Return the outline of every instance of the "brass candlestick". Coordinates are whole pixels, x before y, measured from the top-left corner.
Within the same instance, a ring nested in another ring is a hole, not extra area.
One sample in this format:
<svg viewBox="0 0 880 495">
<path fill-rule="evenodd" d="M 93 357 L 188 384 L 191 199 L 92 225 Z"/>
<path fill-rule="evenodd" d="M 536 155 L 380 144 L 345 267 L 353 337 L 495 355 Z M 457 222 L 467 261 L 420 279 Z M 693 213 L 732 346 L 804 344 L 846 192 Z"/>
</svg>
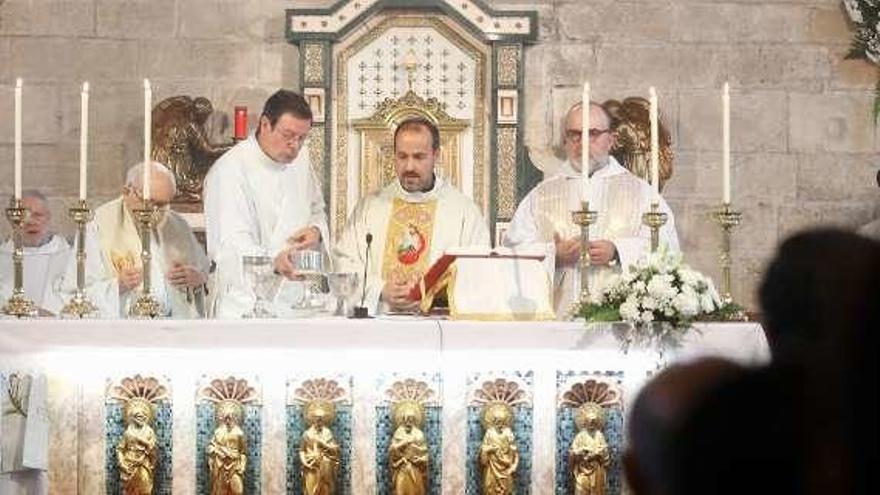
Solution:
<svg viewBox="0 0 880 495">
<path fill-rule="evenodd" d="M 724 303 L 732 303 L 731 274 L 732 259 L 731 252 L 731 231 L 740 224 L 742 214 L 737 211 L 733 210 L 730 203 L 724 203 L 719 210 L 715 212 L 714 217 L 722 229 L 722 243 L 720 255 L 720 260 L 722 275 L 722 291 L 721 296 Z"/>
<path fill-rule="evenodd" d="M 151 294 L 151 234 L 157 219 L 158 212 L 156 208 L 149 205 L 145 201 L 143 209 L 137 209 L 132 212 L 139 223 L 142 248 L 141 252 L 143 285 L 141 293 L 130 308 L 130 315 L 139 318 L 156 318 L 164 315 L 162 304 Z"/>
<path fill-rule="evenodd" d="M 580 227 L 581 247 L 581 251 L 579 260 L 580 276 L 580 293 L 579 302 L 574 306 L 589 304 L 590 300 L 590 293 L 588 284 L 590 263 L 589 248 L 590 235 L 589 233 L 590 225 L 595 223 L 597 218 L 597 212 L 589 210 L 589 202 L 582 202 L 582 209 L 577 211 L 572 211 L 572 221 Z M 572 313 L 576 313 L 576 309 Z"/>
<path fill-rule="evenodd" d="M 656 201 L 651 203 L 650 211 L 644 213 L 642 217 L 643 223 L 651 229 L 651 251 L 656 252 L 659 247 L 659 230 L 667 221 L 667 214 L 659 210 L 659 205 Z"/>
<path fill-rule="evenodd" d="M 97 315 L 97 308 L 88 298 L 85 293 L 85 268 L 84 264 L 86 259 L 85 246 L 86 224 L 94 217 L 85 200 L 80 200 L 78 206 L 69 209 L 69 215 L 72 221 L 77 224 L 76 257 L 77 270 L 76 287 L 74 294 L 70 300 L 61 310 L 61 317 L 81 318 Z"/>
<path fill-rule="evenodd" d="M 37 313 L 37 305 L 26 297 L 23 287 L 23 254 L 22 227 L 28 212 L 22 205 L 20 197 L 14 201 L 13 205 L 6 209 L 6 215 L 13 227 L 13 256 L 14 285 L 12 293 L 3 308 L 4 314 L 20 318 L 27 317 L 35 317 Z"/>
</svg>

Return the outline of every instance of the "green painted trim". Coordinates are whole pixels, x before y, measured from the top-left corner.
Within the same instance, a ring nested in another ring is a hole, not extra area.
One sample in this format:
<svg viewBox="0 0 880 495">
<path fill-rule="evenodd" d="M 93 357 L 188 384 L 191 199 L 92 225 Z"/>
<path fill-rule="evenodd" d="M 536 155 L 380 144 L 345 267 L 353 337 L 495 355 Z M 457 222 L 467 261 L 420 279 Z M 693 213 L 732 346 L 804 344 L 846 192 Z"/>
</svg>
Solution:
<svg viewBox="0 0 880 495">
<path fill-rule="evenodd" d="M 524 16 L 529 18 L 530 29 L 528 34 L 488 35 L 442 0 L 381 0 L 369 8 L 364 10 L 354 18 L 349 20 L 341 30 L 329 33 L 317 32 L 302 32 L 291 29 L 291 18 L 296 15 L 333 15 L 353 0 L 340 0 L 329 8 L 323 9 L 298 9 L 294 8 L 285 10 L 285 37 L 291 44 L 297 44 L 302 41 L 312 41 L 321 40 L 336 41 L 362 25 L 365 20 L 375 14 L 388 9 L 398 9 L 440 12 L 450 17 L 483 42 L 503 41 L 532 43 L 537 41 L 538 31 L 538 15 L 536 10 L 508 11 L 497 11 L 488 6 L 480 0 L 471 0 L 489 15 L 497 17 L 511 17 Z"/>
</svg>

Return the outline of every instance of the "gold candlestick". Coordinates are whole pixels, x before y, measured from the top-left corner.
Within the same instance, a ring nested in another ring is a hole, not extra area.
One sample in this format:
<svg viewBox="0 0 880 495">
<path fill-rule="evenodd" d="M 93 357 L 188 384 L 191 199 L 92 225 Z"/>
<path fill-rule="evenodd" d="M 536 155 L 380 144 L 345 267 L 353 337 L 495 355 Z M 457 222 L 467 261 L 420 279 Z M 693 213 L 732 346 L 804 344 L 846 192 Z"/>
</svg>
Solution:
<svg viewBox="0 0 880 495">
<path fill-rule="evenodd" d="M 572 221 L 580 227 L 581 249 L 579 261 L 580 275 L 580 285 L 581 287 L 579 301 L 571 313 L 576 314 L 577 308 L 581 305 L 589 304 L 590 300 L 589 282 L 589 270 L 590 264 L 589 247 L 590 235 L 589 233 L 590 225 L 596 222 L 597 216 L 597 212 L 589 210 L 589 202 L 582 202 L 582 209 L 577 211 L 572 211 Z"/>
<path fill-rule="evenodd" d="M 667 221 L 667 214 L 659 210 L 659 205 L 657 202 L 653 202 L 650 207 L 650 211 L 644 213 L 642 217 L 643 223 L 651 229 L 651 251 L 656 252 L 659 247 L 659 230 Z"/>
<path fill-rule="evenodd" d="M 151 234 L 157 219 L 158 212 L 156 208 L 149 205 L 145 202 L 143 208 L 134 210 L 133 213 L 139 223 L 142 248 L 141 252 L 143 285 L 141 293 L 130 308 L 130 315 L 137 318 L 156 318 L 164 315 L 162 304 L 151 294 Z"/>
<path fill-rule="evenodd" d="M 87 297 L 84 290 L 85 282 L 85 238 L 86 224 L 94 217 L 85 200 L 80 200 L 79 205 L 69 209 L 69 215 L 72 221 L 77 224 L 76 257 L 77 270 L 76 289 L 70 301 L 62 308 L 61 317 L 80 318 L 97 315 L 97 308 Z"/>
<path fill-rule="evenodd" d="M 4 314 L 20 318 L 37 316 L 37 305 L 26 297 L 23 287 L 23 264 L 22 227 L 29 212 L 22 206 L 21 199 L 16 199 L 11 207 L 6 209 L 6 215 L 13 227 L 13 252 L 12 257 L 13 261 L 14 281 L 13 291 L 3 308 Z"/>
<path fill-rule="evenodd" d="M 723 302 L 728 304 L 732 302 L 731 275 L 732 258 L 731 253 L 731 233 L 734 228 L 738 226 L 741 220 L 741 213 L 737 211 L 733 210 L 730 203 L 724 203 L 719 210 L 715 212 L 714 217 L 722 229 L 722 243 L 720 255 L 720 260 L 722 275 L 722 291 L 721 295 Z"/>
</svg>

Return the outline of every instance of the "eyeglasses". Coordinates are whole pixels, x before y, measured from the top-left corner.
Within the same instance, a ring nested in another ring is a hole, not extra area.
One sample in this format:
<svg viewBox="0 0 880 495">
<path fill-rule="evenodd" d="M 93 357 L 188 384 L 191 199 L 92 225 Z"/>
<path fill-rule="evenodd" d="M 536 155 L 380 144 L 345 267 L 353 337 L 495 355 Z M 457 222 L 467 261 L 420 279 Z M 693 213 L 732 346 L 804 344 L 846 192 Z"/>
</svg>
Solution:
<svg viewBox="0 0 880 495">
<path fill-rule="evenodd" d="M 582 141 L 583 134 L 581 129 L 568 129 L 565 133 L 566 139 L 574 143 L 578 143 Z M 593 128 L 589 129 L 589 139 L 595 139 L 605 133 L 609 133 L 612 131 L 610 128 L 606 129 L 600 129 Z"/>
<path fill-rule="evenodd" d="M 170 209 L 170 202 L 159 202 L 152 199 L 146 202 L 149 206 L 158 209 L 156 210 L 164 211 Z M 139 188 L 132 187 L 129 192 L 137 199 L 143 202 L 143 196 Z"/>
</svg>

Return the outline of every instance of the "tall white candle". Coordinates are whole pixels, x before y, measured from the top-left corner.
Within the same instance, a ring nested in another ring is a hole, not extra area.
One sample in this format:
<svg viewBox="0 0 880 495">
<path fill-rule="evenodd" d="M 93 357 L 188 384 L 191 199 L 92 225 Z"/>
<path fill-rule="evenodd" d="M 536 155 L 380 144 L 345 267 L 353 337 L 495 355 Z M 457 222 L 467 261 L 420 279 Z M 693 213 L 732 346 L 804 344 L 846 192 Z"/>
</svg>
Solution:
<svg viewBox="0 0 880 495">
<path fill-rule="evenodd" d="M 654 87 L 649 87 L 650 99 L 650 112 L 651 154 L 651 183 L 653 188 L 654 194 L 652 201 L 659 204 L 659 141 L 658 100 L 656 91 Z"/>
<path fill-rule="evenodd" d="M 152 95 L 150 83 L 148 79 L 144 79 L 144 159 L 143 182 L 143 198 L 148 201 L 151 197 L 150 176 L 150 168 L 151 132 L 151 119 Z"/>
<path fill-rule="evenodd" d="M 81 122 L 80 145 L 80 168 L 79 197 L 82 201 L 86 200 L 87 194 L 87 153 L 88 131 L 88 118 L 89 86 L 89 82 L 84 82 L 82 87 L 81 96 Z"/>
<path fill-rule="evenodd" d="M 581 201 L 584 203 L 589 202 L 590 196 L 590 179 L 589 175 L 590 169 L 590 162 L 589 158 L 590 146 L 590 139 L 589 135 L 590 123 L 590 113 L 591 91 L 590 82 L 585 82 L 583 87 L 582 104 L 582 112 L 581 161 L 582 180 L 581 185 Z"/>
<path fill-rule="evenodd" d="M 21 174 L 22 176 L 22 82 L 22 78 L 17 78 L 14 93 L 14 196 L 16 200 L 21 199 L 22 185 Z"/>
<path fill-rule="evenodd" d="M 722 162 L 722 172 L 723 204 L 729 204 L 731 200 L 730 181 L 730 107 L 729 84 L 725 82 L 722 95 L 723 119 L 723 139 Z"/>
</svg>

